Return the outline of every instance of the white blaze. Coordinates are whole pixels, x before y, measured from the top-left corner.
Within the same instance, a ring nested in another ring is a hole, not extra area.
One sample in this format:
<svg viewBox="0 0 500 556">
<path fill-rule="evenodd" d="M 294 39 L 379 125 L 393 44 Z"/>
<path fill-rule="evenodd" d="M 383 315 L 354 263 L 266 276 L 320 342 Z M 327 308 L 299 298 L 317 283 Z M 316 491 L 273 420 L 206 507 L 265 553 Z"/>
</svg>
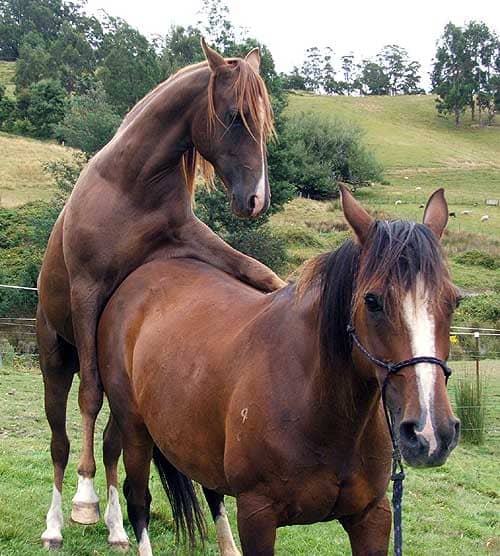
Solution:
<svg viewBox="0 0 500 556">
<path fill-rule="evenodd" d="M 62 529 L 63 525 L 62 502 L 61 494 L 54 484 L 53 488 L 52 501 L 47 516 L 46 521 L 47 527 L 41 537 L 43 544 L 48 543 L 52 541 L 57 543 L 62 542 Z"/>
<path fill-rule="evenodd" d="M 435 325 L 434 318 L 429 309 L 429 302 L 422 277 L 420 275 L 417 279 L 415 299 L 409 291 L 403 303 L 404 316 L 411 341 L 412 357 L 427 356 L 436 356 L 435 337 Z M 422 434 L 429 444 L 429 455 L 433 454 L 437 447 L 436 435 L 431 419 L 431 408 L 433 401 L 433 393 L 436 376 L 436 367 L 429 363 L 421 363 L 415 366 L 415 370 L 419 393 L 419 399 L 422 412 L 425 413 L 425 421 L 422 431 L 416 434 Z"/>
<path fill-rule="evenodd" d="M 266 193 L 265 184 L 265 157 L 264 136 L 265 135 L 261 134 L 261 172 L 260 177 L 256 185 L 255 194 L 256 198 L 253 213 L 256 214 L 260 212 L 264 206 Z M 260 99 L 260 113 L 261 121 L 265 120 L 264 119 L 264 110 L 263 101 L 264 100 Z"/>
<path fill-rule="evenodd" d="M 109 530 L 108 543 L 127 546 L 128 542 L 128 537 L 123 526 L 123 518 L 119 498 L 119 494 L 117 490 L 114 486 L 110 486 L 108 493 L 108 503 L 105 511 L 104 520 Z"/>
<path fill-rule="evenodd" d="M 221 503 L 219 509 L 219 514 L 215 520 L 218 544 L 222 556 L 240 556 L 240 553 L 235 544 L 224 504 Z"/>
</svg>

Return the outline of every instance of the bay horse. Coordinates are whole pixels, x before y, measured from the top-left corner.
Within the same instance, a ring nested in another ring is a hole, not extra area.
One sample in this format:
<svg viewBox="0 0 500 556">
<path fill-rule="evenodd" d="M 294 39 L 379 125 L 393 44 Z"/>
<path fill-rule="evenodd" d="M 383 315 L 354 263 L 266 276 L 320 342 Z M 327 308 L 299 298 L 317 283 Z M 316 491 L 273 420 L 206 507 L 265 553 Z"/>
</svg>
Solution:
<svg viewBox="0 0 500 556">
<path fill-rule="evenodd" d="M 355 327 L 359 344 L 381 361 L 400 361 L 415 357 L 445 360 L 448 354 L 450 320 L 459 295 L 451 282 L 439 241 L 449 215 L 442 189 L 434 193 L 428 201 L 423 224 L 403 221 L 375 221 L 344 187 L 341 193 L 343 212 L 356 237 L 333 252 L 319 256 L 306 267 L 297 282 L 267 296 L 204 262 L 186 259 L 148 262 L 123 281 L 105 308 L 98 329 L 98 353 L 101 376 L 112 414 L 104 438 L 104 455 L 109 486 L 118 504 L 113 522 L 122 524 L 117 495 L 117 462 L 122 446 L 126 473 L 124 489 L 130 519 L 143 556 L 152 555 L 148 531 L 150 500 L 148 481 L 152 456 L 173 506 L 174 519 L 194 543 L 196 530 L 204 531 L 203 520 L 191 479 L 202 485 L 215 523 L 222 555 L 238 555 L 224 508 L 224 495 L 236 496 L 239 535 L 244 556 L 273 555 L 277 527 L 338 519 L 348 533 L 353 555 L 387 555 L 391 513 L 386 494 L 390 474 L 391 442 L 381 402 L 381 388 L 387 373 L 377 366 L 352 341 L 347 326 Z M 442 465 L 458 441 L 459 424 L 450 407 L 444 375 L 438 365 L 421 361 L 390 375 L 386 391 L 386 401 L 405 461 L 414 466 Z"/>
<path fill-rule="evenodd" d="M 208 263 L 265 292 L 273 291 L 285 284 L 279 277 L 261 263 L 234 250 L 194 216 L 192 205 L 197 167 L 209 178 L 212 166 L 230 193 L 233 211 L 240 216 L 256 217 L 268 207 L 270 196 L 266 158 L 266 140 L 273 132 L 272 110 L 265 85 L 259 74 L 260 55 L 258 49 L 251 50 L 245 58 L 226 59 L 202 42 L 207 61 L 182 70 L 152 91 L 129 112 L 112 140 L 92 158 L 82 173 L 50 236 L 38 282 L 39 297 L 37 327 L 41 367 L 44 380 L 46 414 L 52 434 L 51 447 L 54 475 L 52 500 L 42 541 L 46 547 L 59 547 L 62 542 L 61 492 L 69 451 L 69 442 L 66 432 L 66 402 L 75 371 L 80 372 L 79 405 L 83 420 L 83 448 L 78 468 L 78 489 L 73 501 L 71 517 L 75 522 L 90 524 L 99 520 L 98 498 L 93 485 L 95 466 L 93 444 L 95 419 L 102 405 L 103 396 L 98 373 L 96 350 L 96 332 L 98 319 L 106 302 L 125 277 L 137 267 L 152 260 L 175 257 L 191 257 Z M 124 536 L 117 543 L 127 543 Z"/>
</svg>

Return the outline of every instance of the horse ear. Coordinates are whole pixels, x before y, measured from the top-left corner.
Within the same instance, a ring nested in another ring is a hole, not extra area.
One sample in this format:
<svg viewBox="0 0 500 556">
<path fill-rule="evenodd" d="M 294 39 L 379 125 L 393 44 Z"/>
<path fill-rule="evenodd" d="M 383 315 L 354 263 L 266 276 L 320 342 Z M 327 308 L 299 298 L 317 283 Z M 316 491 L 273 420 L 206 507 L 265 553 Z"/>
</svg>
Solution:
<svg viewBox="0 0 500 556">
<path fill-rule="evenodd" d="M 441 238 L 443 232 L 446 226 L 448 219 L 448 206 L 444 194 L 444 189 L 440 188 L 433 193 L 430 197 L 425 208 L 423 219 L 423 223 L 431 229 L 438 238 Z"/>
<path fill-rule="evenodd" d="M 354 197 L 347 187 L 339 183 L 341 204 L 344 215 L 347 221 L 355 233 L 358 239 L 361 244 L 365 242 L 368 236 L 370 230 L 374 222 L 374 220 Z"/>
<path fill-rule="evenodd" d="M 255 72 L 259 73 L 260 67 L 260 63 L 261 59 L 260 55 L 260 51 L 258 47 L 257 47 L 253 49 L 245 56 L 245 61 L 248 62 Z"/>
<path fill-rule="evenodd" d="M 209 66 L 213 73 L 218 67 L 226 64 L 225 58 L 216 51 L 208 46 L 204 38 L 205 37 L 201 37 L 201 45 L 203 50 Z"/>
</svg>

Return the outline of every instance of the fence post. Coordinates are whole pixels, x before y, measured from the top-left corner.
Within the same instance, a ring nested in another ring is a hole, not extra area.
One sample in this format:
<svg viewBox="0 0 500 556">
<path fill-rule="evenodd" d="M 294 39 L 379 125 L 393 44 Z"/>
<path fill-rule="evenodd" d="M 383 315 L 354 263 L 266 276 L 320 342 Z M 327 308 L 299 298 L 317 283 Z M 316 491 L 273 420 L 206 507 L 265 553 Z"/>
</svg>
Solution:
<svg viewBox="0 0 500 556">
<path fill-rule="evenodd" d="M 3 366 L 3 354 L 0 350 L 0 370 Z"/>
<path fill-rule="evenodd" d="M 476 347 L 476 376 L 477 390 L 479 393 L 480 383 L 480 364 L 479 360 L 480 356 L 480 335 L 479 331 L 475 331 L 474 334 L 475 341 Z"/>
</svg>

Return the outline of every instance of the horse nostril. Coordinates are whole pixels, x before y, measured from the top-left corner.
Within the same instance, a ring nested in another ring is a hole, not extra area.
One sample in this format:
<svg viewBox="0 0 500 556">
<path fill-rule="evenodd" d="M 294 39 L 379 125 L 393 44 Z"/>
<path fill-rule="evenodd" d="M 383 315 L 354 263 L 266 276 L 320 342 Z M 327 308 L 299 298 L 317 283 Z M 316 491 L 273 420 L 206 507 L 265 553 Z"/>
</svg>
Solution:
<svg viewBox="0 0 500 556">
<path fill-rule="evenodd" d="M 253 211 L 256 205 L 257 197 L 256 195 L 251 195 L 248 202 L 250 210 Z"/>
<path fill-rule="evenodd" d="M 401 423 L 400 428 L 400 436 L 401 440 L 405 442 L 408 445 L 412 447 L 418 447 L 419 441 L 416 431 L 417 423 L 412 421 L 406 421 Z"/>
</svg>

